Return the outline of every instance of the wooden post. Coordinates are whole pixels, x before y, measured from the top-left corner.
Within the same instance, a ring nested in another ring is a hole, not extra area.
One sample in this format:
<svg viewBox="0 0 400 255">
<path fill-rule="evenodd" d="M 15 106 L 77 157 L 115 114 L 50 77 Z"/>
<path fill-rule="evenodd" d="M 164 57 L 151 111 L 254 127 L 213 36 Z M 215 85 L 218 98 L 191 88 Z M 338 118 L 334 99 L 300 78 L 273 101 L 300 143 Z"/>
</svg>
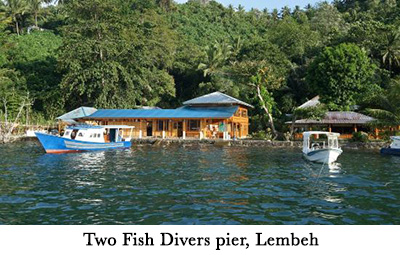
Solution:
<svg viewBox="0 0 400 255">
<path fill-rule="evenodd" d="M 142 132 L 142 119 L 140 119 L 139 122 L 139 136 L 138 134 L 139 139 L 141 139 L 143 135 Z"/>
<path fill-rule="evenodd" d="M 185 139 L 186 139 L 186 120 L 183 120 L 183 134 L 182 138 Z"/>
<path fill-rule="evenodd" d="M 357 125 L 354 125 L 353 128 L 354 128 L 354 132 L 357 132 Z"/>
<path fill-rule="evenodd" d="M 228 136 L 227 133 L 229 133 L 225 130 L 227 130 L 227 125 L 226 120 L 223 120 L 223 125 L 224 123 L 223 128 L 224 126 L 223 133 L 223 138 L 224 140 L 228 140 Z"/>
<path fill-rule="evenodd" d="M 159 135 L 158 126 L 158 120 L 153 120 L 153 128 L 152 133 L 153 131 L 152 135 L 153 137 L 157 137 Z"/>
</svg>

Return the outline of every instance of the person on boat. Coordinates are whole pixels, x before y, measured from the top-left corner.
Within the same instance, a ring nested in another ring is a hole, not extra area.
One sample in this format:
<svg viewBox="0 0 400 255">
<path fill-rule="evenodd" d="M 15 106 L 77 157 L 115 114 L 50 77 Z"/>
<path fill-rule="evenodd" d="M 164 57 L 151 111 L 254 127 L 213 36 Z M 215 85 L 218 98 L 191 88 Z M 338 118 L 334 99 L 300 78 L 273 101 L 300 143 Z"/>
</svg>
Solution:
<svg viewBox="0 0 400 255">
<path fill-rule="evenodd" d="M 108 131 L 104 131 L 103 136 L 104 136 L 104 140 L 106 143 L 110 142 L 110 138 L 108 133 L 106 132 Z"/>
<path fill-rule="evenodd" d="M 78 131 L 75 129 L 71 132 L 71 139 L 73 139 L 73 141 L 76 137 Z"/>
<path fill-rule="evenodd" d="M 118 129 L 118 141 L 124 141 L 124 139 L 122 137 L 122 129 Z"/>
<path fill-rule="evenodd" d="M 215 139 L 217 138 L 217 131 L 215 126 L 213 127 L 212 138 Z"/>
</svg>

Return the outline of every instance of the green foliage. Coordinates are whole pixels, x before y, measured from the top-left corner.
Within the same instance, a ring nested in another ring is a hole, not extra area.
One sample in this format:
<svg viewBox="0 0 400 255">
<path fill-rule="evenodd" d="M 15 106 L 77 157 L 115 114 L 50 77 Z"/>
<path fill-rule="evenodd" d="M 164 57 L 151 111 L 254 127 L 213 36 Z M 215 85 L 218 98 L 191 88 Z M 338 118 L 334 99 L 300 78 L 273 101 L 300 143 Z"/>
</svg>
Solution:
<svg viewBox="0 0 400 255">
<path fill-rule="evenodd" d="M 348 109 L 353 105 L 358 103 L 356 98 L 360 98 L 364 93 L 368 93 L 373 86 L 373 78 L 375 67 L 371 62 L 364 51 L 354 44 L 341 44 L 335 47 L 326 47 L 318 57 L 313 62 L 309 68 L 307 76 L 307 80 L 317 94 L 321 95 L 321 102 L 326 104 L 330 110 Z"/>
<path fill-rule="evenodd" d="M 175 92 L 173 79 L 166 71 L 172 64 L 172 54 L 175 48 L 173 44 L 174 33 L 168 29 L 166 21 L 153 10 L 145 10 L 141 12 L 129 9 L 129 4 L 124 1 L 114 0 L 101 1 L 97 0 L 84 1 L 86 2 L 74 1 L 66 5 L 66 10 L 70 19 L 63 32 L 66 38 L 61 51 L 60 65 L 66 73 L 62 79 L 61 86 L 68 97 L 67 100 L 71 108 L 83 105 L 91 105 L 97 107 L 110 108 L 125 107 L 129 108 L 143 104 L 153 105 L 160 101 L 162 96 L 173 96 Z"/>
<path fill-rule="evenodd" d="M 0 68 L 0 120 L 4 121 L 6 115 L 9 120 L 11 120 L 16 117 L 21 103 L 25 100 L 28 95 L 28 93 L 25 87 L 25 81 L 17 71 L 11 69 L 5 68 Z"/>
<path fill-rule="evenodd" d="M 352 135 L 352 139 L 350 139 L 354 142 L 360 142 L 365 143 L 369 141 L 369 138 L 367 133 L 363 132 L 354 132 Z"/>
<path fill-rule="evenodd" d="M 32 32 L 34 33 L 19 36 L 15 35 L 9 36 L 8 41 L 10 47 L 6 50 L 6 54 L 9 61 L 8 67 L 15 69 L 22 75 L 26 81 L 26 87 L 29 92 L 31 97 L 35 99 L 33 107 L 34 110 L 43 112 L 49 118 L 54 118 L 63 111 L 63 102 L 59 87 L 61 76 L 57 69 L 58 50 L 62 43 L 61 37 L 56 35 L 51 32 Z"/>
<path fill-rule="evenodd" d="M 269 129 L 266 131 L 262 130 L 257 132 L 252 133 L 251 135 L 252 139 L 259 140 L 272 140 L 273 136 L 273 134 L 272 134 L 270 129 Z"/>
<path fill-rule="evenodd" d="M 189 1 L 183 5 L 169 0 L 73 0 L 52 2 L 49 6 L 50 0 L 0 0 L 0 60 L 2 95 L 15 105 L 28 95 L 33 101 L 31 116 L 40 119 L 51 119 L 64 112 L 83 105 L 112 108 L 130 108 L 143 105 L 155 105 L 166 108 L 180 106 L 183 101 L 218 90 L 239 98 L 256 106 L 250 113 L 251 131 L 265 130 L 273 124 L 282 132 L 287 130 L 285 115 L 309 98 L 319 94 L 323 103 L 330 109 L 348 109 L 355 104 L 360 105 L 379 120 L 380 125 L 398 124 L 396 92 L 392 85 L 400 74 L 399 45 L 400 5 L 394 1 L 336 1 L 332 4 L 325 2 L 291 10 L 287 7 L 273 11 L 253 9 L 247 12 L 244 7 L 224 6 L 216 1 Z M 293 115 L 316 119 L 321 118 L 327 109 L 297 110 Z"/>
<path fill-rule="evenodd" d="M 271 29 L 268 33 L 270 37 L 271 42 L 279 46 L 280 50 L 286 53 L 289 59 L 297 63 L 301 63 L 306 55 L 310 52 L 314 50 L 314 48 L 319 47 L 320 42 L 318 33 L 312 30 L 311 29 L 309 23 L 300 24 L 295 21 L 291 16 L 283 19 L 282 21 L 271 27 Z"/>
<path fill-rule="evenodd" d="M 365 103 L 364 107 L 366 107 L 365 112 L 376 119 L 374 125 L 381 127 L 388 127 L 399 126 L 400 122 L 400 80 L 398 79 L 393 81 L 387 91 L 376 95 L 372 97 Z"/>
<path fill-rule="evenodd" d="M 293 114 L 295 115 L 297 119 L 307 119 L 320 120 L 324 118 L 328 110 L 326 106 L 323 104 L 319 104 L 318 106 L 303 108 L 296 108 Z"/>
<path fill-rule="evenodd" d="M 333 42 L 337 39 L 346 34 L 348 29 L 348 25 L 345 21 L 342 14 L 332 5 L 326 2 L 320 3 L 311 20 L 311 27 L 315 30 L 319 32 L 321 36 L 324 43 L 329 44 Z"/>
</svg>

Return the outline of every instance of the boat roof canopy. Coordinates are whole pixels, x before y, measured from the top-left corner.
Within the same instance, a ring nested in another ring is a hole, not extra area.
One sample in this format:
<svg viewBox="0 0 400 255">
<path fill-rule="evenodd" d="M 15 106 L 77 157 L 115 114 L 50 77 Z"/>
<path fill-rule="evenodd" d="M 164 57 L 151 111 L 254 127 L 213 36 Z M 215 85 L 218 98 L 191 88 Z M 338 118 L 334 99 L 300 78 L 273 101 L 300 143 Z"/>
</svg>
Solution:
<svg viewBox="0 0 400 255">
<path fill-rule="evenodd" d="M 122 125 L 101 125 L 100 127 L 108 129 L 131 129 L 135 128 L 134 126 Z"/>
<path fill-rule="evenodd" d="M 306 138 L 310 137 L 312 135 L 322 135 L 338 137 L 340 136 L 340 133 L 327 132 L 323 131 L 310 131 L 306 132 L 303 132 L 303 137 Z"/>
<path fill-rule="evenodd" d="M 91 129 L 126 129 L 131 129 L 135 128 L 133 126 L 123 125 L 101 125 L 97 126 L 91 125 L 78 125 L 74 126 L 68 126 L 67 129 L 82 129 L 86 130 Z"/>
<path fill-rule="evenodd" d="M 67 126 L 67 129 L 102 129 L 102 127 L 100 126 L 84 125 L 74 125 L 72 126 Z"/>
</svg>

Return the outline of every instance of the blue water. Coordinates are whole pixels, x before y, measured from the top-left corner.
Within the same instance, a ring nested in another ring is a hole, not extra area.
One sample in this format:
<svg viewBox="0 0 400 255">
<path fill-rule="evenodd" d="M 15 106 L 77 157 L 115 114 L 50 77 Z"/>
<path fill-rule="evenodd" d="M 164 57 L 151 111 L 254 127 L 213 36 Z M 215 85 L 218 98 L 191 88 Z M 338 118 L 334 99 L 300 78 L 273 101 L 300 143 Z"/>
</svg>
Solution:
<svg viewBox="0 0 400 255">
<path fill-rule="evenodd" d="M 45 154 L 36 142 L 22 142 L 17 144 L 0 145 L 0 224 L 7 224 L 400 224 L 400 157 L 381 156 L 376 150 L 345 150 L 337 165 L 331 168 L 302 160 L 300 149 L 276 149 L 237 147 L 215 147 L 211 145 L 173 146 L 164 147 L 136 146 L 131 150 L 57 155 Z"/>
</svg>

